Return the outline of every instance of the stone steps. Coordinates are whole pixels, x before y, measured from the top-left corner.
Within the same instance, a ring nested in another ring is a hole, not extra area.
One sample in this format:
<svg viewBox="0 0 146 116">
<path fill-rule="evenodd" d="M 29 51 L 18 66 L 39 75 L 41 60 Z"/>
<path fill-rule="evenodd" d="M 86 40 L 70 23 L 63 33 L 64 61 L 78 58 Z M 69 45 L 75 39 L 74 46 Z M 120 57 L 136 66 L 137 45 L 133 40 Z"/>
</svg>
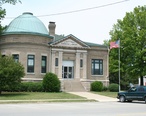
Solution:
<svg viewBox="0 0 146 116">
<path fill-rule="evenodd" d="M 82 85 L 79 79 L 65 79 L 67 80 L 63 80 L 63 87 L 64 91 L 69 92 L 85 92 L 86 91 L 84 87 Z"/>
</svg>

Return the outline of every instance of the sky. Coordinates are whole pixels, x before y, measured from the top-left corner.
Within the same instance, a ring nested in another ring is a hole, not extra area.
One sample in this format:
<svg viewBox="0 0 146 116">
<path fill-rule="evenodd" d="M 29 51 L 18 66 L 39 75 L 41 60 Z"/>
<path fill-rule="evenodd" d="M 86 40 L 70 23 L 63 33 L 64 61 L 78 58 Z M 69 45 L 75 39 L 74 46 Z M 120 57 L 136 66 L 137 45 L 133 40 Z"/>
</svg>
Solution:
<svg viewBox="0 0 146 116">
<path fill-rule="evenodd" d="M 7 4 L 1 5 L 3 6 L 1 7 L 6 9 L 6 15 L 5 19 L 3 19 L 1 23 L 3 26 L 8 25 L 12 20 L 20 15 L 25 12 L 29 12 L 33 13 L 33 15 L 37 17 L 43 22 L 47 29 L 48 29 L 48 25 L 50 21 L 52 21 L 56 23 L 56 34 L 60 35 L 64 34 L 66 36 L 70 34 L 85 42 L 90 42 L 99 44 L 103 44 L 104 40 L 110 40 L 110 36 L 109 34 L 110 30 L 112 30 L 114 24 L 116 24 L 118 19 L 123 19 L 126 14 L 126 12 L 132 12 L 134 8 L 138 6 L 142 6 L 146 5 L 146 0 L 21 0 L 22 3 L 18 3 L 15 5 Z M 68 13 L 66 12 L 71 12 L 69 11 L 78 11 L 76 12 Z"/>
</svg>

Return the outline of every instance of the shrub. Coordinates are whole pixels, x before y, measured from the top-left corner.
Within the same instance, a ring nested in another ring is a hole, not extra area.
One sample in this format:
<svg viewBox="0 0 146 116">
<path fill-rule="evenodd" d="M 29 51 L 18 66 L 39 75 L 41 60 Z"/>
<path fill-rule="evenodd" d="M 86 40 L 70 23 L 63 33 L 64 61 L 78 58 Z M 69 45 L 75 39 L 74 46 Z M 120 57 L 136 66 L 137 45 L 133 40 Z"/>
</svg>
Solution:
<svg viewBox="0 0 146 116">
<path fill-rule="evenodd" d="M 23 82 L 19 84 L 19 85 L 11 87 L 7 86 L 6 85 L 4 91 L 13 92 L 42 92 L 43 91 L 42 82 Z"/>
<path fill-rule="evenodd" d="M 114 83 L 113 83 L 109 85 L 109 90 L 112 92 L 118 92 L 119 88 L 119 85 Z"/>
<path fill-rule="evenodd" d="M 43 91 L 42 82 L 25 82 L 21 85 L 27 90 L 24 91 L 33 92 L 39 92 Z M 23 88 L 22 87 L 22 89 L 23 89 Z"/>
<path fill-rule="evenodd" d="M 60 90 L 61 85 L 60 87 L 60 81 L 57 76 L 58 75 L 56 75 L 53 73 L 46 73 L 46 74 L 43 79 L 43 87 L 44 91 L 49 92 L 59 92 Z"/>
<path fill-rule="evenodd" d="M 109 90 L 107 89 L 109 88 L 105 86 L 104 85 L 102 90 L 105 91 Z"/>
<path fill-rule="evenodd" d="M 103 83 L 99 81 L 95 81 L 91 83 L 91 91 L 102 91 L 103 87 Z"/>
<path fill-rule="evenodd" d="M 22 83 L 26 86 L 27 91 L 32 92 L 41 92 L 43 90 L 42 87 L 42 83 L 40 82 L 30 82 L 24 83 L 26 82 Z"/>
<path fill-rule="evenodd" d="M 13 87 L 5 86 L 4 90 L 2 91 L 15 92 L 42 92 L 43 91 L 42 82 L 23 82 L 18 85 Z"/>
</svg>

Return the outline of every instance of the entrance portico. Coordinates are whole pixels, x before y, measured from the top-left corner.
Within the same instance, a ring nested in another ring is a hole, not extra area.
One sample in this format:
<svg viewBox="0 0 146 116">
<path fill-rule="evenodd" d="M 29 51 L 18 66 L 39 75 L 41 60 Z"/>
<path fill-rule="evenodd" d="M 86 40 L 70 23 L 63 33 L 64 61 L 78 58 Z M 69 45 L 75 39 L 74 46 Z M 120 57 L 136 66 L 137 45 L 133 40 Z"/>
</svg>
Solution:
<svg viewBox="0 0 146 116">
<path fill-rule="evenodd" d="M 87 63 L 86 65 L 87 57 L 87 51 L 85 50 L 71 50 L 61 49 L 53 48 L 52 51 L 52 72 L 53 72 L 59 77 L 57 78 L 64 79 L 78 79 L 85 78 L 83 79 L 87 78 L 86 75 L 86 71 L 87 67 L 86 69 Z"/>
</svg>

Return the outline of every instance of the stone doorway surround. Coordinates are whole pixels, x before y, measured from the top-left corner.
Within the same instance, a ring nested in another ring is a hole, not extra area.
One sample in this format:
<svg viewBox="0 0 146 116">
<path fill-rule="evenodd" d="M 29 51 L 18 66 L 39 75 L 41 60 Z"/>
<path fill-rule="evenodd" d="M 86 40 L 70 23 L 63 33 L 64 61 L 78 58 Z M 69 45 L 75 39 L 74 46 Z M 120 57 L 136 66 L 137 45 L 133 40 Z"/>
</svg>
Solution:
<svg viewBox="0 0 146 116">
<path fill-rule="evenodd" d="M 87 63 L 86 65 L 87 61 L 87 50 L 74 50 L 62 49 L 52 48 L 51 61 L 50 60 L 51 64 L 51 72 L 55 73 L 55 75 L 56 73 L 59 79 L 63 78 L 62 77 L 62 71 L 63 61 L 74 61 L 74 78 L 79 79 L 84 78 L 82 79 L 87 79 Z M 55 59 L 58 58 L 58 66 L 55 66 Z M 83 65 L 84 66 L 80 67 L 80 62 L 81 58 L 83 61 Z M 81 71 L 82 69 L 82 73 L 81 75 Z"/>
</svg>

